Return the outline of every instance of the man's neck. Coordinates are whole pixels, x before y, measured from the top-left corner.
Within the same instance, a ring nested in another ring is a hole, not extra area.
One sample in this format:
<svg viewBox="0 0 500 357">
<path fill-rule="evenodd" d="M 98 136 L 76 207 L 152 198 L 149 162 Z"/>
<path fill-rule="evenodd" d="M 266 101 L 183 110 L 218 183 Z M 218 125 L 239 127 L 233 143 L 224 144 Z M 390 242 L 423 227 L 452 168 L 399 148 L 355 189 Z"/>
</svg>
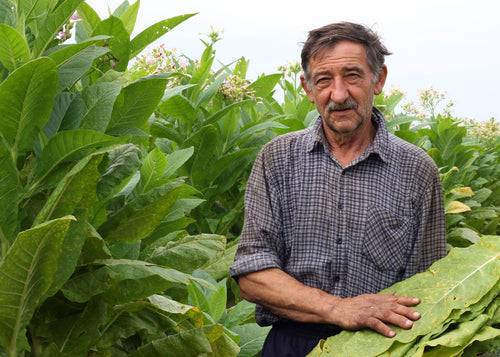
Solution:
<svg viewBox="0 0 500 357">
<path fill-rule="evenodd" d="M 337 133 L 330 130 L 323 125 L 324 132 L 332 153 L 342 166 L 345 167 L 350 163 L 361 155 L 364 151 L 374 140 L 376 133 L 376 128 L 370 119 L 365 122 L 365 123 L 354 131 L 349 133 Z"/>
</svg>

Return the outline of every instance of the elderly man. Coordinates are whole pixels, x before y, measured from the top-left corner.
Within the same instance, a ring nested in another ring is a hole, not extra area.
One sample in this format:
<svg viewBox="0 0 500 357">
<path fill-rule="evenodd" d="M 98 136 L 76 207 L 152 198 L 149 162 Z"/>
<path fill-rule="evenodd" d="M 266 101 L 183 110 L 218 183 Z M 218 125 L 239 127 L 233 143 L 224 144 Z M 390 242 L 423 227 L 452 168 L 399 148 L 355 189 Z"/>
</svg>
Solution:
<svg viewBox="0 0 500 357">
<path fill-rule="evenodd" d="M 256 303 L 256 320 L 261 325 L 273 325 L 264 345 L 262 356 L 305 356 L 319 341 L 344 329 L 351 330 L 370 328 L 390 338 L 396 334 L 390 325 L 409 329 L 420 316 L 412 307 L 420 303 L 418 297 L 404 297 L 396 294 L 376 295 L 381 290 L 424 270 L 447 253 L 442 192 L 437 166 L 424 151 L 388 133 L 384 117 L 373 105 L 374 95 L 381 93 L 388 73 L 383 58 L 390 54 L 374 32 L 363 26 L 351 23 L 336 23 L 311 31 L 302 51 L 302 85 L 310 101 L 316 104 L 320 116 L 311 128 L 277 137 L 262 149 L 256 160 L 247 186 L 245 202 L 245 222 L 231 274 L 238 282 L 242 298 Z"/>
</svg>

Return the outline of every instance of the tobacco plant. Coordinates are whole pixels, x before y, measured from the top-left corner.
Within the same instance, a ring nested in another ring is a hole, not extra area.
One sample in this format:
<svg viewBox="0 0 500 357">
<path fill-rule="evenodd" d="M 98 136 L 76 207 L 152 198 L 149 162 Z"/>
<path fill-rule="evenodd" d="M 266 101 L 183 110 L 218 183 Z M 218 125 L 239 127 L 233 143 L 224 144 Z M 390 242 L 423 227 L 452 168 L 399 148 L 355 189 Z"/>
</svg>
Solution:
<svg viewBox="0 0 500 357">
<path fill-rule="evenodd" d="M 0 217 L 0 356 L 122 356 L 165 355 L 252 356 L 259 352 L 267 330 L 257 326 L 253 319 L 253 305 L 241 300 L 235 282 L 227 279 L 243 220 L 243 199 L 246 181 L 258 150 L 276 135 L 308 127 L 318 114 L 298 85 L 299 68 L 296 63 L 273 74 L 261 76 L 254 81 L 247 78 L 249 61 L 243 58 L 217 68 L 215 44 L 221 35 L 212 29 L 200 60 L 179 57 L 161 47 L 164 62 L 142 67 L 128 64 L 151 43 L 194 15 L 190 14 L 165 19 L 132 37 L 139 6 L 125 1 L 105 20 L 82 0 L 0 1 L 0 203 L 4 209 Z M 377 97 L 377 105 L 386 112 L 390 131 L 424 148 L 436 161 L 441 170 L 445 194 L 450 245 L 466 246 L 478 241 L 482 234 L 499 234 L 499 144 L 485 146 L 471 140 L 459 121 L 445 115 L 421 119 L 409 114 L 393 114 L 402 96 Z M 279 101 L 277 90 L 283 90 L 283 101 Z"/>
<path fill-rule="evenodd" d="M 152 139 L 149 120 L 157 108 L 166 101 L 165 92 L 172 73 L 161 73 L 129 81 L 125 73 L 128 62 L 149 44 L 193 15 L 184 15 L 161 21 L 132 38 L 139 2 L 131 5 L 126 1 L 107 19 L 102 20 L 83 0 L 15 2 L 0 0 L 0 98 L 0 170 L 2 174 L 0 200 L 4 210 L 0 220 L 1 257 L 0 264 L 0 355 L 11 356 L 27 355 L 38 356 L 140 355 L 153 346 L 160 346 L 161 354 L 174 356 L 204 353 L 229 356 L 245 350 L 263 334 L 251 326 L 251 319 L 240 304 L 208 318 L 191 292 L 194 286 L 222 293 L 220 283 L 194 272 L 202 267 L 218 277 L 227 273 L 224 259 L 226 240 L 224 236 L 212 234 L 189 235 L 184 229 L 192 222 L 188 214 L 202 202 L 200 193 L 176 172 L 197 154 L 191 145 L 164 154 L 161 143 Z M 72 26 L 76 27 L 76 44 L 61 44 L 69 35 L 61 33 Z M 231 331 L 221 323 L 227 319 L 231 322 Z M 249 327 L 234 333 L 241 323 Z"/>
</svg>

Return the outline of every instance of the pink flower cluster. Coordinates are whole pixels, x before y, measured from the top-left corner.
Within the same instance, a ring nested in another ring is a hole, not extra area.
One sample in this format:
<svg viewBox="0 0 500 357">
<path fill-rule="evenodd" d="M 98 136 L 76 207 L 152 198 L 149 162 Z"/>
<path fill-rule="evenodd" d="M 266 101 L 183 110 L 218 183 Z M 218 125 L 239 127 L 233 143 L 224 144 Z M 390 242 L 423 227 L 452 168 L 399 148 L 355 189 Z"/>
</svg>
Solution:
<svg viewBox="0 0 500 357">
<path fill-rule="evenodd" d="M 296 60 L 287 60 L 285 64 L 283 65 L 278 67 L 278 70 L 284 73 L 285 76 L 290 78 L 294 77 L 300 73 L 302 69 L 301 66 L 300 62 Z"/>
<path fill-rule="evenodd" d="M 223 100 L 226 104 L 230 104 L 236 102 L 240 102 L 247 99 L 254 99 L 255 94 L 254 90 L 248 88 L 250 81 L 246 79 L 241 78 L 236 75 L 230 75 L 226 80 L 224 84 L 218 88 L 218 93 L 222 96 Z"/>
<path fill-rule="evenodd" d="M 189 65 L 189 60 L 177 55 L 177 51 L 175 48 L 171 50 L 167 49 L 163 43 L 161 45 L 147 52 L 143 55 L 135 58 L 130 68 L 131 70 L 144 71 L 148 74 L 154 74 L 168 72 L 177 72 L 186 73 L 186 70 Z M 199 62 L 195 62 L 196 65 L 199 65 Z"/>
<path fill-rule="evenodd" d="M 477 142 L 492 147 L 496 145 L 497 141 L 500 136 L 500 123 L 498 122 L 493 117 L 486 121 L 477 121 L 473 118 L 463 118 L 462 121 L 468 130 L 468 134 Z"/>
<path fill-rule="evenodd" d="M 76 22 L 80 21 L 80 20 L 77 13 L 74 13 L 58 32 L 56 36 L 55 35 L 55 39 L 59 41 L 59 43 L 63 43 L 67 40 L 71 38 L 72 34 L 72 31 L 74 27 Z"/>
</svg>

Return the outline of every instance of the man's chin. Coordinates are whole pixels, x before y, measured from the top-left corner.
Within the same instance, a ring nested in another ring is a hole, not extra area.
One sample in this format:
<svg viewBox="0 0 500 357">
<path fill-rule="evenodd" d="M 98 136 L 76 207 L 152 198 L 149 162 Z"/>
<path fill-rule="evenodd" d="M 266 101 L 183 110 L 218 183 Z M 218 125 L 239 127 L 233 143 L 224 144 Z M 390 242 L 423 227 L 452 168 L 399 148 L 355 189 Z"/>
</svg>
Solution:
<svg viewBox="0 0 500 357">
<path fill-rule="evenodd" d="M 353 133 L 358 130 L 362 123 L 354 119 L 356 118 L 342 116 L 338 117 L 334 116 L 330 116 L 329 120 L 326 121 L 326 125 L 327 125 L 329 129 L 338 134 L 342 134 L 343 135 Z"/>
</svg>

